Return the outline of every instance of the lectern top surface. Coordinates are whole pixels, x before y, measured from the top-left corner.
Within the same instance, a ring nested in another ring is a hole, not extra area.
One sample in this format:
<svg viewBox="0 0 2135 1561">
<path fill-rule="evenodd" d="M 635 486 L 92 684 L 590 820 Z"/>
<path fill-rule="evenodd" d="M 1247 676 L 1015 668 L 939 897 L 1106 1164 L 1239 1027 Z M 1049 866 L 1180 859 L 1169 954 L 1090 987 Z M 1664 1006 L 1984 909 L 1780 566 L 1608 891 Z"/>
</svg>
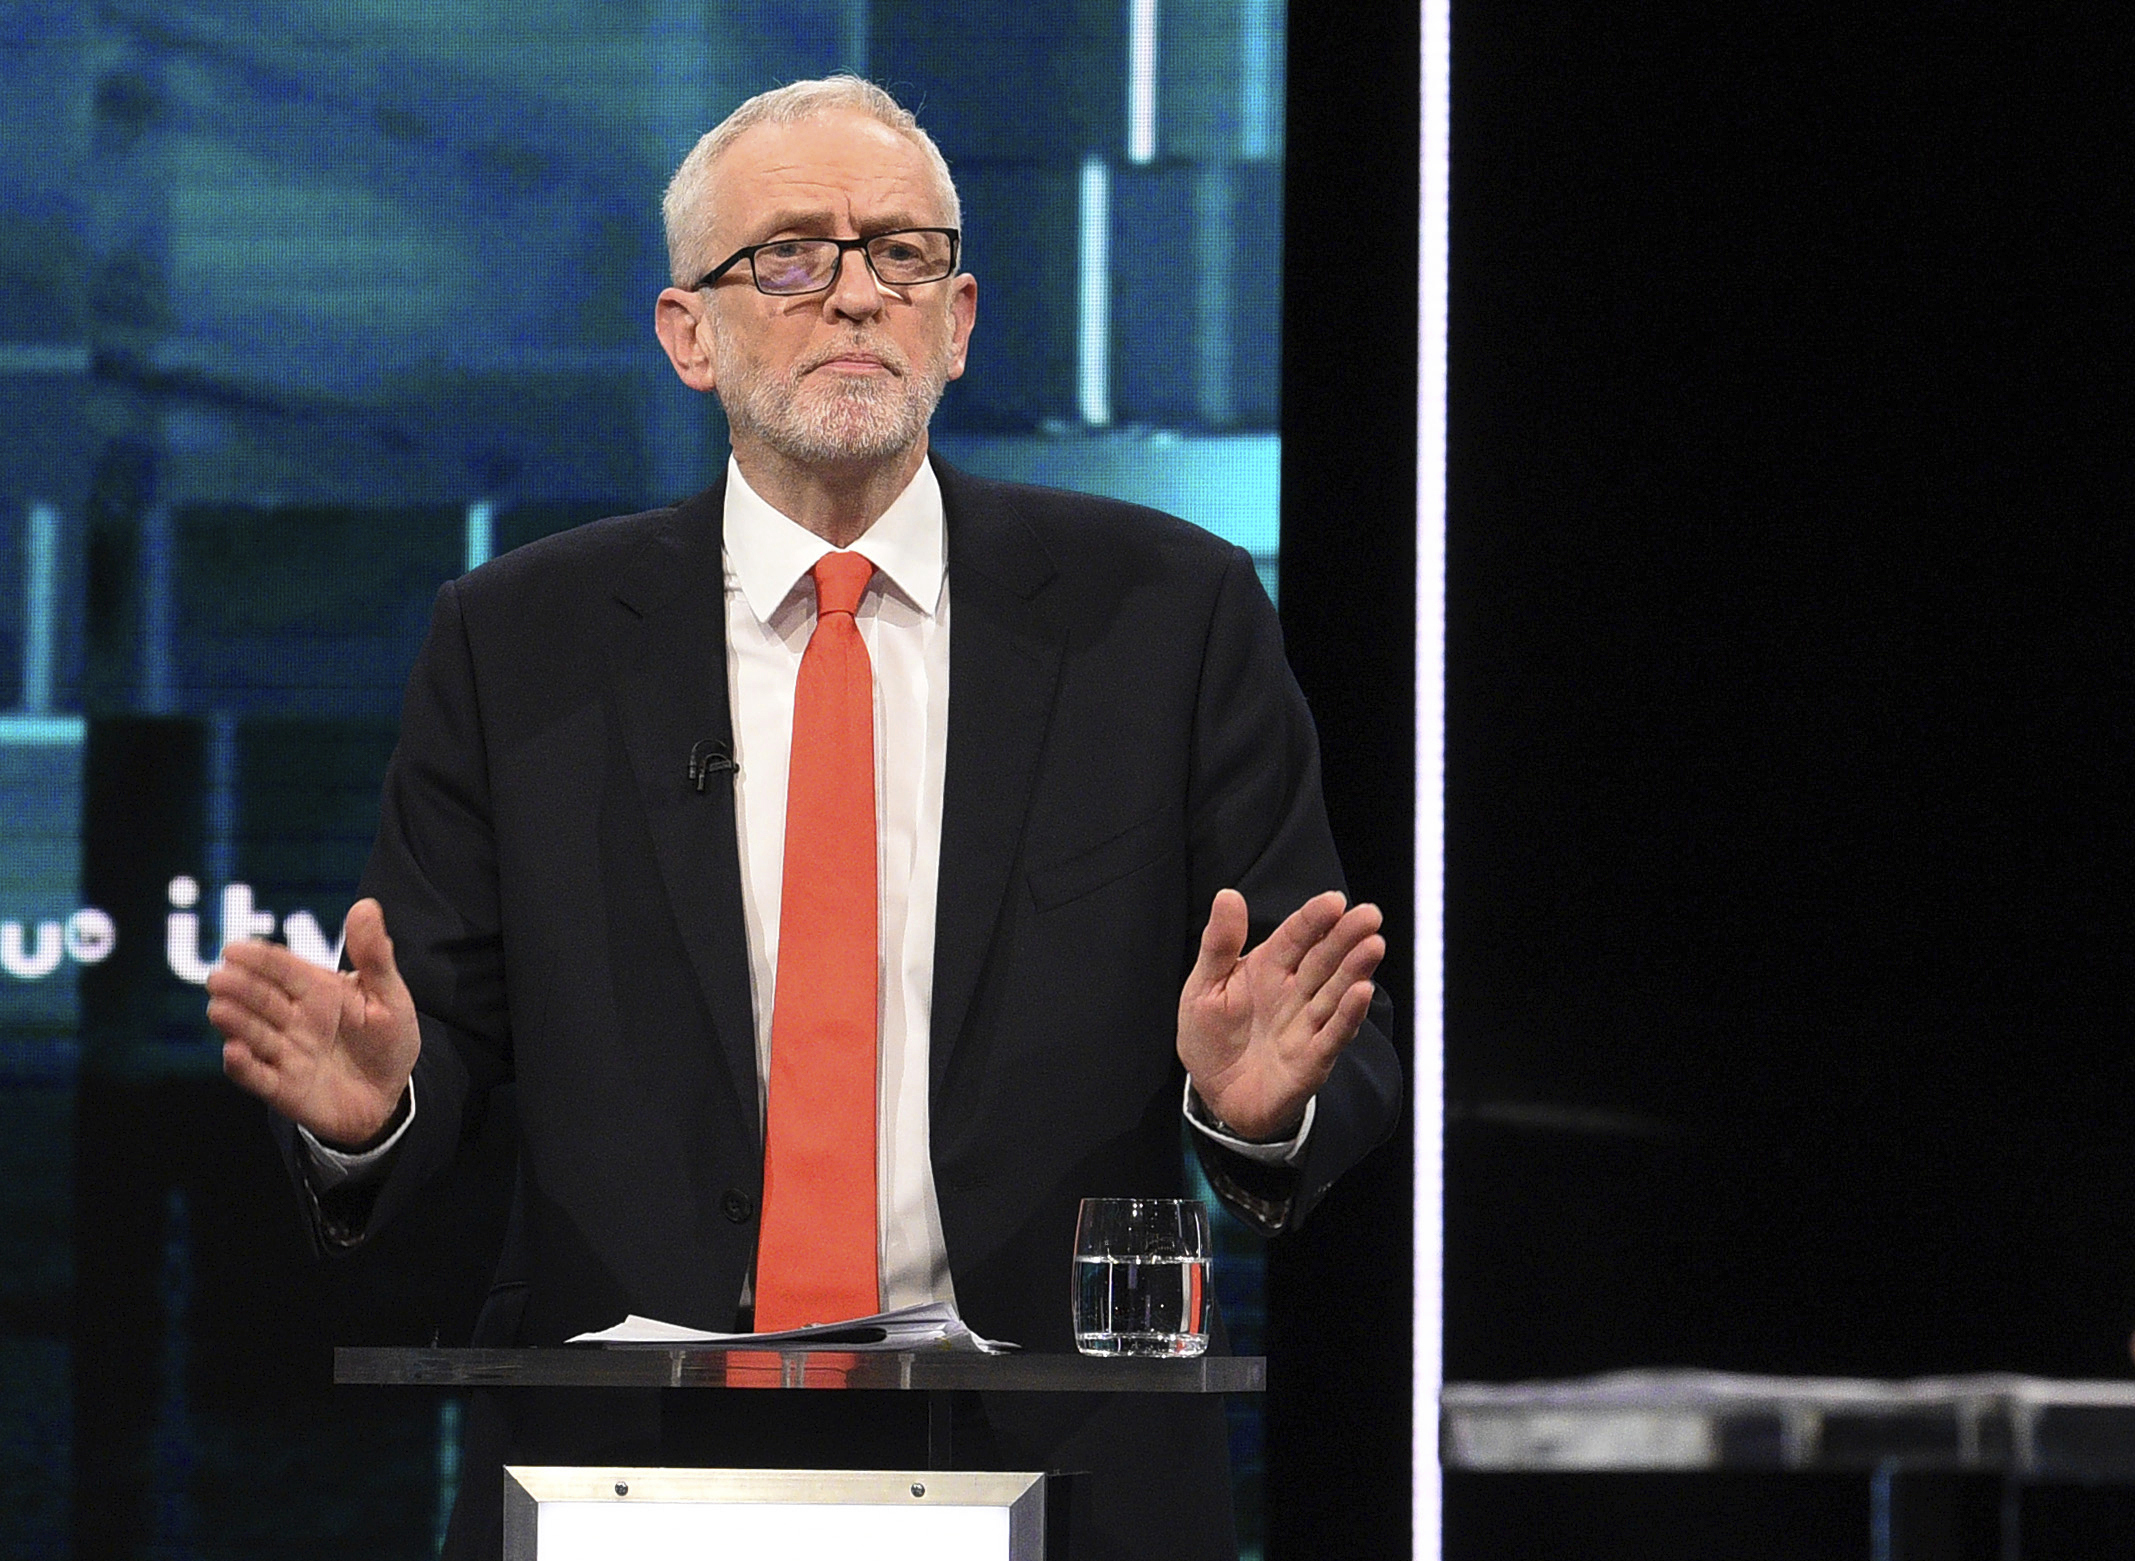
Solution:
<svg viewBox="0 0 2135 1561">
<path fill-rule="evenodd" d="M 574 1346 L 516 1349 L 345 1347 L 335 1350 L 334 1379 L 339 1384 L 424 1386 L 811 1389 L 926 1391 L 1251 1393 L 1265 1391 L 1264 1356 L 1205 1356 L 1194 1358 L 1105 1358 L 1050 1354 L 989 1355 L 959 1352 L 864 1353 L 847 1351 Z"/>
</svg>

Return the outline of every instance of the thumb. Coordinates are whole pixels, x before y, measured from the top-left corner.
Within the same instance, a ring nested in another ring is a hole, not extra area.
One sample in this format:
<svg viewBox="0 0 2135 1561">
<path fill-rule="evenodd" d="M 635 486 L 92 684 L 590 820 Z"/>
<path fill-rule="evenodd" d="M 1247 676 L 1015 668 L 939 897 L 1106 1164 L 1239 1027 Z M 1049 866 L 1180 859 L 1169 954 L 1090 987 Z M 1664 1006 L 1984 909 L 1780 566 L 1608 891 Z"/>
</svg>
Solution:
<svg viewBox="0 0 2135 1561">
<path fill-rule="evenodd" d="M 401 983 L 393 957 L 393 944 L 386 931 L 382 908 L 376 899 L 364 898 L 351 907 L 344 924 L 345 950 L 364 987 L 382 995 L 398 988 Z"/>
<path fill-rule="evenodd" d="M 1199 954 L 1187 983 L 1188 992 L 1204 991 L 1223 981 L 1238 962 L 1248 934 L 1248 912 L 1244 897 L 1233 888 L 1218 891 L 1213 902 L 1209 919 L 1201 938 Z"/>
</svg>

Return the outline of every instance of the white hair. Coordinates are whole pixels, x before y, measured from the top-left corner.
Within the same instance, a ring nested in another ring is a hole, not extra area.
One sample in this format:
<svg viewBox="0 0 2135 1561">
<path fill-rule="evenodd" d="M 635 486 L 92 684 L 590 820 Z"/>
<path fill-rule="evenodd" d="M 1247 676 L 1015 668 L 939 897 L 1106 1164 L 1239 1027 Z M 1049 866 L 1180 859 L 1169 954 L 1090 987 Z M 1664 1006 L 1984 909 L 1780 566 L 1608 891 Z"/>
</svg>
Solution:
<svg viewBox="0 0 2135 1561">
<path fill-rule="evenodd" d="M 763 123 L 790 125 L 832 112 L 847 111 L 863 115 L 910 139 L 922 151 L 938 183 L 951 227 L 961 227 L 960 202 L 945 158 L 913 114 L 875 83 L 841 72 L 825 78 L 800 81 L 753 96 L 698 140 L 676 171 L 665 192 L 662 207 L 671 278 L 675 286 L 688 288 L 716 259 L 705 252 L 713 223 L 710 199 L 711 175 L 719 158 L 742 134 Z"/>
</svg>

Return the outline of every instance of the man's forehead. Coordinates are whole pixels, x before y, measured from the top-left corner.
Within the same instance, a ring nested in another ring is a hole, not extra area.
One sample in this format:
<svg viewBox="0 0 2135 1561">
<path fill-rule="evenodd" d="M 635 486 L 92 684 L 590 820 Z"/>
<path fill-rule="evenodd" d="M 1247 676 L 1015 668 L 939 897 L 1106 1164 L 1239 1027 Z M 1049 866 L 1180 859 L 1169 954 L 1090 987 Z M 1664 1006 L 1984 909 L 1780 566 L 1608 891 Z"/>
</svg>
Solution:
<svg viewBox="0 0 2135 1561">
<path fill-rule="evenodd" d="M 754 226 L 781 215 L 843 217 L 848 208 L 925 223 L 945 221 L 933 171 L 922 149 L 908 137 L 866 116 L 834 111 L 790 124 L 766 123 L 752 127 L 727 147 L 715 167 L 713 208 L 720 226 Z"/>
</svg>

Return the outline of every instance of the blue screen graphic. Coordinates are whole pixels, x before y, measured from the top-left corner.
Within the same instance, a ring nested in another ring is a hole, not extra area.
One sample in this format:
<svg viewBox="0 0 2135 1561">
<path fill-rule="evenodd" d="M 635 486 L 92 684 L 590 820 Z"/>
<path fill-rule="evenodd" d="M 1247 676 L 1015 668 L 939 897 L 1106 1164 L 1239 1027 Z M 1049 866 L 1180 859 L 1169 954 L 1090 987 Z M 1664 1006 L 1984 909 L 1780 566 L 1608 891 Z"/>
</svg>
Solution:
<svg viewBox="0 0 2135 1561">
<path fill-rule="evenodd" d="M 709 484 L 726 457 L 717 406 L 679 386 L 650 332 L 652 300 L 666 279 L 657 197 L 695 137 L 755 91 L 842 68 L 866 73 L 919 112 L 957 176 L 981 310 L 969 368 L 936 417 L 935 447 L 970 471 L 1109 494 L 1173 511 L 1246 546 L 1276 589 L 1284 11 L 1281 0 L 1127 0 L 1058 10 L 996 0 L 632 0 L 628 3 L 300 0 L 285 4 L 24 0 L 0 11 L 0 897 L 0 1548 L 12 1554 L 431 1554 L 456 1475 L 457 1401 L 349 1405 L 324 1388 L 324 1342 L 368 1338 L 363 1310 L 301 1325 L 262 1317 L 314 1305 L 313 1278 L 287 1275 L 295 1207 L 256 1121 L 223 1082 L 198 983 L 226 936 L 269 935 L 326 960 L 367 850 L 402 686 L 439 583 L 513 546 L 594 517 L 671 502 Z M 1232 1227 L 1219 1273 L 1237 1347 L 1258 1347 L 1258 1252 Z M 1248 1405 L 1233 1428 L 1243 1532 L 1258 1535 L 1258 1424 Z M 450 1305 L 387 1299 L 370 1313 L 387 1332 Z"/>
</svg>

